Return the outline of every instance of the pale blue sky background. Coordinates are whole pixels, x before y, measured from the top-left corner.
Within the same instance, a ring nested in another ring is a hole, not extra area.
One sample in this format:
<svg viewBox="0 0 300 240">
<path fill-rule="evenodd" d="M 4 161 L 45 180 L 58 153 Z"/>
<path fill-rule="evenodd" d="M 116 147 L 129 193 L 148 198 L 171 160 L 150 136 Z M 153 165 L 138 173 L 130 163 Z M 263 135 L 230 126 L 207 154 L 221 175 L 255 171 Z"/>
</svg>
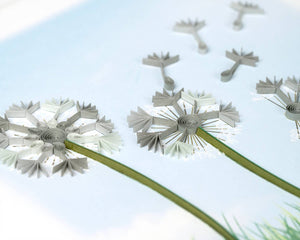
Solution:
<svg viewBox="0 0 300 240">
<path fill-rule="evenodd" d="M 166 1 L 104 1 L 90 0 L 50 20 L 0 43 L 0 86 L 1 92 L 0 111 L 2 116 L 10 104 L 20 101 L 43 100 L 55 97 L 66 97 L 95 104 L 101 113 L 112 119 L 125 142 L 122 150 L 115 158 L 154 179 L 178 193 L 221 221 L 223 212 L 229 218 L 236 217 L 246 226 L 251 226 L 251 222 L 267 220 L 275 223 L 284 203 L 294 203 L 298 200 L 243 169 L 224 156 L 218 155 L 208 158 L 193 157 L 186 161 L 174 159 L 150 152 L 137 146 L 135 136 L 127 126 L 126 116 L 137 107 L 151 104 L 151 96 L 162 87 L 159 70 L 141 65 L 142 58 L 154 51 L 169 51 L 173 54 L 180 54 L 181 61 L 167 70 L 181 88 L 208 92 L 224 102 L 233 102 L 241 114 L 240 132 L 231 146 L 255 162 L 298 186 L 300 181 L 299 141 L 291 142 L 290 132 L 294 129 L 294 123 L 286 119 L 282 111 L 266 101 L 254 101 L 255 85 L 258 81 L 274 75 L 285 78 L 294 75 L 299 78 L 299 44 L 300 6 L 294 1 L 266 0 L 260 3 L 267 13 L 263 16 L 244 16 L 245 29 L 236 33 L 231 26 L 236 14 L 229 6 L 230 1 L 212 0 Z M 126 228 L 139 216 L 149 213 L 158 214 L 158 219 L 167 212 L 177 207 L 145 187 L 91 160 L 89 173 L 75 177 L 30 179 L 14 171 L 9 171 L 6 166 L 0 165 L 0 179 L 3 184 L 48 212 L 56 219 L 83 238 L 114 239 L 113 235 L 104 238 L 107 229 L 118 232 L 120 228 Z M 257 68 L 241 66 L 230 83 L 223 84 L 219 79 L 220 72 L 231 66 L 232 62 L 225 58 L 225 50 L 242 47 L 253 52 L 261 58 Z M 207 25 L 200 33 L 210 48 L 208 55 L 198 55 L 193 37 L 172 32 L 174 22 L 191 17 L 206 20 Z M 180 239 L 189 239 L 192 235 L 201 240 L 208 229 L 197 222 L 192 228 L 184 229 Z M 220 239 L 217 235 L 212 234 L 204 239 Z M 10 217 L 18 218 L 18 211 L 13 211 Z M 36 222 L 48 222 L 46 217 Z M 8 200 L 2 200 L 2 204 L 9 204 Z M 149 231 L 158 239 L 155 231 Z M 30 239 L 26 232 L 24 239 Z"/>
</svg>

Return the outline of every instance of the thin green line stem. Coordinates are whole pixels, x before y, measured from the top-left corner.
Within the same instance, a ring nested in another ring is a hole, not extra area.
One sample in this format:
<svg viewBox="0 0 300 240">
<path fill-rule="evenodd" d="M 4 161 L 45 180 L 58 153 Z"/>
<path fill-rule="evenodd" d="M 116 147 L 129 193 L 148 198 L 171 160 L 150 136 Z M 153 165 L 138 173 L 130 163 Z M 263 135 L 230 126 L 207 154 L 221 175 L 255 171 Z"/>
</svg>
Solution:
<svg viewBox="0 0 300 240">
<path fill-rule="evenodd" d="M 238 164 L 255 174 L 282 189 L 290 193 L 299 198 L 300 198 L 300 189 L 297 187 L 280 178 L 259 166 L 254 163 L 228 146 L 210 134 L 200 127 L 197 130 L 196 134 L 201 138 L 216 148 L 234 161 Z"/>
<path fill-rule="evenodd" d="M 223 237 L 227 240 L 238 240 L 228 230 L 215 220 L 204 212 L 195 206 L 171 191 L 151 179 L 140 173 L 110 158 L 91 150 L 74 143 L 67 140 L 65 142 L 66 147 L 71 150 L 86 156 L 97 161 L 118 172 L 150 188 L 166 198 L 173 202 L 187 211 L 208 225 Z"/>
</svg>

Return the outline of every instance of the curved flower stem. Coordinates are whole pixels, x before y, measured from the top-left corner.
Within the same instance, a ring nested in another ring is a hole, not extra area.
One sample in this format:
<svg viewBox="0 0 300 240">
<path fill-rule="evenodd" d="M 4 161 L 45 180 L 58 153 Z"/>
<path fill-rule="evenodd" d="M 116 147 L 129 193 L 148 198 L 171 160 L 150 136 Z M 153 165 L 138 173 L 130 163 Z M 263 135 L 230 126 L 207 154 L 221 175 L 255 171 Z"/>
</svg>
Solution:
<svg viewBox="0 0 300 240">
<path fill-rule="evenodd" d="M 136 171 L 130 168 L 125 165 L 118 162 L 103 155 L 81 146 L 67 140 L 65 142 L 66 147 L 71 150 L 86 156 L 97 161 L 118 172 L 125 175 L 130 178 L 135 180 L 144 185 L 150 188 L 166 198 L 170 200 L 176 204 L 192 214 L 196 217 L 201 220 L 212 228 L 227 240 L 238 240 L 228 230 L 215 220 L 211 217 L 187 201 L 156 182 Z"/>
<path fill-rule="evenodd" d="M 216 148 L 237 163 L 248 170 L 252 172 L 258 176 L 266 180 L 280 188 L 300 198 L 300 189 L 297 187 L 291 184 L 271 173 L 259 166 L 249 160 L 216 138 L 204 130 L 200 127 L 197 130 L 196 134 L 210 144 Z"/>
</svg>

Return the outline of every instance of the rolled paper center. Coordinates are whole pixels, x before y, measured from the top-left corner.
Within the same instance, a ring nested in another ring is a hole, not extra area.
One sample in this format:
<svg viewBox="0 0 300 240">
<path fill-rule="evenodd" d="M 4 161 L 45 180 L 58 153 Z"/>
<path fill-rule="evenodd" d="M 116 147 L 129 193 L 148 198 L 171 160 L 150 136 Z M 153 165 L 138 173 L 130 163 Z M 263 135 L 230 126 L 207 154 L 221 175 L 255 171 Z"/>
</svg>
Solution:
<svg viewBox="0 0 300 240">
<path fill-rule="evenodd" d="M 56 142 L 65 143 L 63 142 L 67 139 L 67 135 L 64 130 L 57 128 L 51 128 L 42 132 L 41 136 L 40 134 L 40 139 L 45 142 L 53 144 L 52 143 Z"/>
<path fill-rule="evenodd" d="M 182 132 L 186 132 L 185 131 L 189 134 L 195 134 L 197 130 L 197 129 L 201 124 L 201 120 L 198 115 L 193 114 L 190 114 L 182 116 L 177 120 L 178 124 L 178 130 Z"/>
<path fill-rule="evenodd" d="M 286 112 L 285 114 L 287 118 L 293 121 L 300 121 L 300 103 L 291 103 L 286 106 Z"/>
</svg>

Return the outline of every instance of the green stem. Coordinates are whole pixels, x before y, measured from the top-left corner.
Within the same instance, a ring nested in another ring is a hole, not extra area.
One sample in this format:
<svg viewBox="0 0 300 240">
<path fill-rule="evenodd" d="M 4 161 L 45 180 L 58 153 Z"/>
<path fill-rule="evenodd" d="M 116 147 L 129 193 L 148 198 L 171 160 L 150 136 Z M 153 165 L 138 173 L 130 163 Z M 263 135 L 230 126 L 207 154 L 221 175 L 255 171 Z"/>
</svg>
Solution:
<svg viewBox="0 0 300 240">
<path fill-rule="evenodd" d="M 282 189 L 300 198 L 300 189 L 297 187 L 291 184 L 271 173 L 257 165 L 228 146 L 207 132 L 200 127 L 199 127 L 196 133 L 197 135 L 216 148 L 237 163 L 248 170 L 273 184 Z"/>
<path fill-rule="evenodd" d="M 192 214 L 196 217 L 201 220 L 208 225 L 222 236 L 227 240 L 238 240 L 230 232 L 219 223 L 211 217 L 184 199 L 169 190 L 156 182 L 136 171 L 130 168 L 125 165 L 118 162 L 103 155 L 81 146 L 67 140 L 65 142 L 66 147 L 71 150 L 86 156 L 97 161 L 118 172 L 125 175 L 130 178 L 135 180 L 144 185 L 150 188 L 173 202 L 184 209 Z"/>
</svg>

